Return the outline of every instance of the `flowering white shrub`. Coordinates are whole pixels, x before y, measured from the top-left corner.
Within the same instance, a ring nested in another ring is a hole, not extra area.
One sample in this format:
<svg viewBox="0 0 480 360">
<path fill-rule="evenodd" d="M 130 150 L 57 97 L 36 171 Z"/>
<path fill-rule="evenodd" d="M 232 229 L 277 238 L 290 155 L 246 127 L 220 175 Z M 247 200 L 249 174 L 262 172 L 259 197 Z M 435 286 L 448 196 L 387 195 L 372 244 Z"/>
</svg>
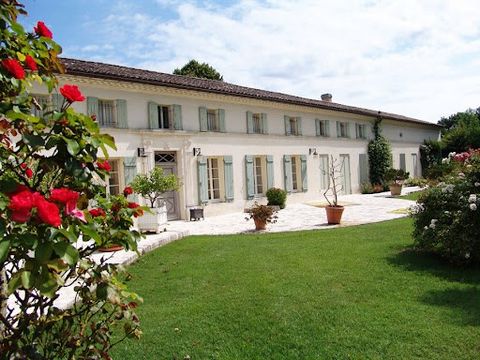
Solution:
<svg viewBox="0 0 480 360">
<path fill-rule="evenodd" d="M 480 201 L 480 150 L 472 150 L 471 151 L 459 154 L 451 153 L 446 161 L 452 165 L 452 171 L 442 179 L 439 184 L 426 190 L 415 206 L 409 210 L 414 220 L 414 232 L 415 244 L 418 249 L 434 252 L 457 264 L 480 263 Z"/>
</svg>

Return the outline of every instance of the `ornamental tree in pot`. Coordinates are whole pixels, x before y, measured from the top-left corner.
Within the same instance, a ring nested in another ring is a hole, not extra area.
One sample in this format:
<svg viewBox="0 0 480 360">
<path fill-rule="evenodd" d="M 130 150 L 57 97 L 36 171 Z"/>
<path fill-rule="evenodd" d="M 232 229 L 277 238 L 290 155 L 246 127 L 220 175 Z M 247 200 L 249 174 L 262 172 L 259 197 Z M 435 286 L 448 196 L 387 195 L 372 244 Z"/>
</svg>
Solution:
<svg viewBox="0 0 480 360">
<path fill-rule="evenodd" d="M 265 230 L 267 223 L 275 223 L 277 220 L 276 212 L 278 212 L 274 209 L 279 207 L 275 206 L 271 206 L 258 204 L 256 201 L 253 206 L 247 209 L 246 211 L 250 216 L 245 218 L 248 220 L 253 219 L 255 223 L 256 230 Z"/>
<path fill-rule="evenodd" d="M 344 206 L 338 204 L 338 193 L 343 189 L 343 185 L 341 183 L 342 176 L 340 170 L 344 164 L 335 158 L 331 154 L 330 165 L 328 170 L 328 174 L 330 181 L 330 186 L 324 191 L 324 196 L 328 203 L 326 207 L 327 220 L 328 224 L 340 224 L 344 209 Z M 329 197 L 330 194 L 331 200 Z"/>
<path fill-rule="evenodd" d="M 115 149 L 114 138 L 101 132 L 94 118 L 76 112 L 71 105 L 86 100 L 76 85 L 59 86 L 54 73 L 63 73 L 63 66 L 57 56 L 62 51 L 47 26 L 40 20 L 33 30 L 24 29 L 16 18 L 27 13 L 17 0 L 1 0 L 0 5 L 0 32 L 2 43 L 0 54 L 0 359 L 110 359 L 110 348 L 123 337 L 119 332 L 113 342 L 113 328 L 124 330 L 124 336 L 135 337 L 140 336 L 139 321 L 134 309 L 141 299 L 135 294 L 128 291 L 121 270 L 103 260 L 95 261 L 91 256 L 97 248 L 113 240 L 130 250 L 136 250 L 141 234 L 131 230 L 133 224 L 132 217 L 139 210 L 128 207 L 125 199 L 105 199 L 105 187 L 93 181 L 108 174 L 106 162 L 98 162 L 99 151 L 108 159 L 107 148 Z M 64 98 L 61 104 L 40 105 L 32 93 L 32 83 L 36 83 L 49 96 L 58 91 Z M 112 213 L 100 221 L 87 210 L 86 204 L 95 200 Z M 60 307 L 57 302 L 62 290 L 68 287 L 75 292 L 72 306 Z M 32 106 L 39 110 L 39 116 L 32 114 Z"/>
<path fill-rule="evenodd" d="M 389 186 L 390 190 L 392 196 L 399 196 L 401 193 L 402 187 L 405 180 L 409 178 L 409 173 L 402 169 L 397 169 L 392 168 L 388 169 L 385 175 L 385 179 L 387 182 Z"/>
<path fill-rule="evenodd" d="M 174 174 L 165 175 L 161 167 L 156 167 L 148 174 L 140 174 L 135 177 L 131 184 L 131 186 L 135 192 L 141 195 L 147 202 L 150 208 L 149 211 L 146 211 L 143 216 L 138 219 L 138 226 L 141 231 L 150 231 L 158 233 L 161 231 L 161 227 L 167 222 L 167 210 L 165 202 L 161 199 L 163 194 L 169 191 L 174 191 L 178 190 L 180 183 L 177 176 Z"/>
</svg>

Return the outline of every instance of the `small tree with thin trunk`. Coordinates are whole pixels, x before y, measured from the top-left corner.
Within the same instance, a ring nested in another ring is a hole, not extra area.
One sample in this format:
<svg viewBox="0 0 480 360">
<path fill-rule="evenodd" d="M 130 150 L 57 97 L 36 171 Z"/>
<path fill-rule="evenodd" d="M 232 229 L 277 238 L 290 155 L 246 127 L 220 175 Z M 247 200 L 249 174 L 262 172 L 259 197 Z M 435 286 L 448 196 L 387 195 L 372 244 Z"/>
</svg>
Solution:
<svg viewBox="0 0 480 360">
<path fill-rule="evenodd" d="M 147 175 L 137 175 L 132 182 L 131 185 L 135 192 L 139 194 L 150 202 L 150 207 L 152 208 L 156 207 L 157 200 L 159 200 L 164 193 L 178 189 L 180 185 L 177 176 L 174 174 L 165 175 L 161 167 L 156 167 Z"/>
<path fill-rule="evenodd" d="M 337 207 L 338 205 L 338 193 L 343 190 L 343 186 L 340 182 L 343 176 L 341 174 L 341 170 L 344 165 L 344 160 L 340 161 L 331 155 L 329 168 L 328 170 L 328 174 L 330 181 L 330 186 L 325 190 L 324 195 L 326 199 L 330 206 Z M 331 192 L 332 199 L 331 201 L 328 195 Z"/>
</svg>

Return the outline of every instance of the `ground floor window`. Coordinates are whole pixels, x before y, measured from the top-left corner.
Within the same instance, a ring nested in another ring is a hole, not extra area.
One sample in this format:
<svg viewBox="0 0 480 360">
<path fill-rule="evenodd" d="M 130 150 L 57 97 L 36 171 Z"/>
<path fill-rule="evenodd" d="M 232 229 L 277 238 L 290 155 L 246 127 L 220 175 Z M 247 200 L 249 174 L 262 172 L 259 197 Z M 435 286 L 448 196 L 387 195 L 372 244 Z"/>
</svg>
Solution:
<svg viewBox="0 0 480 360">
<path fill-rule="evenodd" d="M 207 157 L 207 165 L 208 187 L 208 200 L 220 200 L 224 198 L 224 191 L 223 180 L 224 176 L 223 159 L 222 157 Z"/>
<path fill-rule="evenodd" d="M 263 195 L 265 192 L 264 187 L 265 169 L 265 162 L 262 156 L 255 156 L 254 159 L 254 181 L 255 195 Z"/>
<path fill-rule="evenodd" d="M 292 190 L 293 192 L 302 191 L 302 186 L 301 167 L 301 163 L 300 156 L 298 155 L 292 155 L 291 158 L 291 162 L 292 184 Z"/>
<path fill-rule="evenodd" d="M 121 161 L 117 159 L 109 159 L 108 161 L 110 165 L 111 169 L 106 179 L 107 187 L 106 186 L 107 194 L 112 195 L 116 195 L 120 194 L 120 190 L 121 186 L 120 181 L 121 177 L 120 176 L 121 171 L 120 168 Z"/>
</svg>

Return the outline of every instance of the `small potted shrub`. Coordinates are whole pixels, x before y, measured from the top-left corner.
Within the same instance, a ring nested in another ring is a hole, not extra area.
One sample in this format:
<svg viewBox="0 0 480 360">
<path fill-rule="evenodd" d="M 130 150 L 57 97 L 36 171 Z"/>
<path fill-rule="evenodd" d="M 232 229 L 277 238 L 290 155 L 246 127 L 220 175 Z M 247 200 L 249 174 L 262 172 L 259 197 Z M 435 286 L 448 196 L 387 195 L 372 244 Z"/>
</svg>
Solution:
<svg viewBox="0 0 480 360">
<path fill-rule="evenodd" d="M 344 209 L 344 206 L 338 204 L 338 195 L 339 191 L 341 191 L 343 187 L 340 183 L 341 177 L 340 170 L 344 163 L 339 163 L 338 160 L 331 156 L 330 166 L 328 171 L 328 175 L 330 179 L 330 187 L 324 192 L 324 196 L 328 203 L 326 209 L 327 221 L 329 225 L 340 224 Z M 330 195 L 331 199 L 327 196 Z"/>
<path fill-rule="evenodd" d="M 180 185 L 177 176 L 173 174 L 164 175 L 162 168 L 156 167 L 147 175 L 142 174 L 136 176 L 132 182 L 131 186 L 135 192 L 139 194 L 149 203 L 150 211 L 145 212 L 143 216 L 138 218 L 138 226 L 141 231 L 150 231 L 158 233 L 161 231 L 161 227 L 167 222 L 167 211 L 165 202 L 160 199 L 165 192 L 177 190 Z"/>
<path fill-rule="evenodd" d="M 401 194 L 402 186 L 405 180 L 409 178 L 409 173 L 403 170 L 404 169 L 399 169 L 389 168 L 385 175 L 385 179 L 390 187 L 390 191 L 392 196 L 397 196 Z"/>
<path fill-rule="evenodd" d="M 273 206 L 277 206 L 281 209 L 284 209 L 286 205 L 285 206 L 287 196 L 287 192 L 285 190 L 278 188 L 271 188 L 266 191 L 266 196 L 268 200 L 268 204 L 266 205 Z"/>
<path fill-rule="evenodd" d="M 266 223 L 274 223 L 277 221 L 276 210 L 271 206 L 265 205 L 261 205 L 256 202 L 253 206 L 246 210 L 250 217 L 246 217 L 246 220 L 253 219 L 255 223 L 256 230 L 266 230 Z"/>
</svg>

